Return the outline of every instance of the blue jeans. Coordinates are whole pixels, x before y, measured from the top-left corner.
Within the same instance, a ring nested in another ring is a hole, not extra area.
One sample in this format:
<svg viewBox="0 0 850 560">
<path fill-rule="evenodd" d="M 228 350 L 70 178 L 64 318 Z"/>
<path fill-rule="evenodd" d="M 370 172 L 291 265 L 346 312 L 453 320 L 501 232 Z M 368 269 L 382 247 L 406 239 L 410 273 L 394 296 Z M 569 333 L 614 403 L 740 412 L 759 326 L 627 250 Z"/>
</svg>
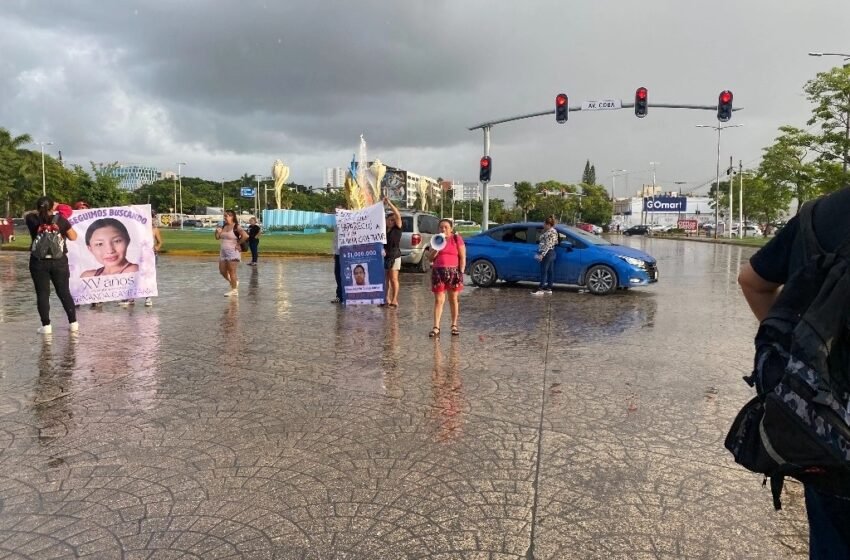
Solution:
<svg viewBox="0 0 850 560">
<path fill-rule="evenodd" d="M 258 258 L 258 252 L 259 238 L 255 238 L 251 239 L 250 238 L 248 243 L 252 258 L 251 262 L 256 263 Z"/>
<path fill-rule="evenodd" d="M 552 289 L 554 281 L 554 273 L 555 253 L 554 249 L 550 249 L 543 258 L 540 264 L 541 268 L 541 279 L 539 289 Z"/>
<path fill-rule="evenodd" d="M 809 522 L 809 543 L 811 560 L 836 560 L 850 558 L 850 497 L 834 496 L 822 493 L 808 486 L 804 488 L 807 513 Z"/>
</svg>

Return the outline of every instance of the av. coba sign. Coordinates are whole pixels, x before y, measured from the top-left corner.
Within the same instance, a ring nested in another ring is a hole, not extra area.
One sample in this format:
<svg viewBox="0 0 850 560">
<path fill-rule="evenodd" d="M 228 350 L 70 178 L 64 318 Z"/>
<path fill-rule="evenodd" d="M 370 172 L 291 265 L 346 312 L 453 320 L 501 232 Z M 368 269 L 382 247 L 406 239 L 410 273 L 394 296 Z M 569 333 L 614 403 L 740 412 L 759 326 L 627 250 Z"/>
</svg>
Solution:
<svg viewBox="0 0 850 560">
<path fill-rule="evenodd" d="M 644 197 L 644 210 L 647 212 L 654 212 L 683 213 L 687 211 L 687 197 L 657 196 L 655 197 Z"/>
</svg>

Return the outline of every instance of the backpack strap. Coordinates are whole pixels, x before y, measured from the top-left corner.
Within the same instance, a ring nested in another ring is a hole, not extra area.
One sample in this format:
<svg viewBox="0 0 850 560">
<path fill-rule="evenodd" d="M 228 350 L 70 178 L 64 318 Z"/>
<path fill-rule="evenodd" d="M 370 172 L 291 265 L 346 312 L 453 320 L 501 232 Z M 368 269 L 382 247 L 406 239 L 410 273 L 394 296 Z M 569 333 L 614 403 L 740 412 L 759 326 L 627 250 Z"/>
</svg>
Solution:
<svg viewBox="0 0 850 560">
<path fill-rule="evenodd" d="M 798 216 L 800 231 L 802 238 L 805 260 L 817 257 L 825 253 L 818 240 L 813 225 L 813 213 L 817 200 L 813 200 L 805 203 L 801 208 Z"/>
</svg>

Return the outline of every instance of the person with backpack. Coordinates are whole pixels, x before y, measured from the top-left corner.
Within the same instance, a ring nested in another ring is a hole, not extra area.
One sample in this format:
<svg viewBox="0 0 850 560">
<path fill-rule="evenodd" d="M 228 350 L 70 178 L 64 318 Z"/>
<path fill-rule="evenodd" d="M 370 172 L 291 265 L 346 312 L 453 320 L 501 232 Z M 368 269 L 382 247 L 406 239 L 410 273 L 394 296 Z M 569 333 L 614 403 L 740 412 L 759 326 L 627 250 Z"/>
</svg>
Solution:
<svg viewBox="0 0 850 560">
<path fill-rule="evenodd" d="M 219 270 L 221 275 L 229 282 L 230 290 L 223 295 L 228 297 L 238 296 L 238 283 L 237 268 L 241 258 L 241 244 L 247 241 L 247 234 L 239 225 L 236 213 L 232 210 L 226 210 L 224 214 L 224 221 L 223 225 L 215 229 L 215 238 L 220 241 L 220 251 Z"/>
<path fill-rule="evenodd" d="M 781 507 L 780 497 L 784 477 L 790 476 L 803 482 L 809 526 L 810 559 L 850 558 L 850 329 L 850 219 L 850 186 L 822 198 L 805 203 L 795 217 L 742 267 L 738 279 L 748 305 L 761 324 L 756 337 L 756 360 L 752 376 L 744 379 L 756 389 L 756 395 L 737 416 L 725 444 L 739 464 L 770 479 L 776 509 Z"/>
<path fill-rule="evenodd" d="M 25 221 L 32 239 L 29 267 L 36 294 L 37 306 L 42 325 L 37 331 L 42 334 L 52 334 L 52 327 L 50 317 L 50 284 L 52 283 L 67 315 L 71 332 L 77 332 L 79 327 L 76 317 L 76 309 L 70 291 L 70 273 L 67 255 L 67 240 L 73 241 L 77 239 L 77 235 L 68 220 L 72 211 L 69 206 L 56 204 L 49 196 L 43 196 L 37 200 L 35 212 L 27 214 Z"/>
</svg>

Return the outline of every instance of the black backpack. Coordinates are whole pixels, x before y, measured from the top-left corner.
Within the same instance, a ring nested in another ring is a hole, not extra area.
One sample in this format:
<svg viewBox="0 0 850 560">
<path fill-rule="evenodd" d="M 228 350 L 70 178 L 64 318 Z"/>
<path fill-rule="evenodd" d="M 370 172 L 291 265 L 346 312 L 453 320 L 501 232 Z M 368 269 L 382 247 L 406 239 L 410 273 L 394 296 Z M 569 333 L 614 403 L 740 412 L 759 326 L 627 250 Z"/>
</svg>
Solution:
<svg viewBox="0 0 850 560">
<path fill-rule="evenodd" d="M 739 464 L 770 479 L 775 509 L 781 509 L 780 497 L 785 475 L 837 494 L 850 494 L 850 343 L 850 239 L 846 240 L 832 253 L 826 253 L 820 246 L 812 226 L 812 213 L 815 202 L 809 202 L 800 210 L 797 243 L 804 256 L 804 265 L 788 279 L 768 315 L 762 322 L 755 338 L 755 363 L 752 375 L 743 379 L 758 393 L 738 414 L 725 440 L 725 445 Z"/>
<path fill-rule="evenodd" d="M 55 259 L 60 259 L 64 257 L 65 253 L 65 241 L 56 222 L 56 215 L 53 215 L 50 222 L 40 224 L 31 246 L 31 255 L 40 260 Z"/>
</svg>

